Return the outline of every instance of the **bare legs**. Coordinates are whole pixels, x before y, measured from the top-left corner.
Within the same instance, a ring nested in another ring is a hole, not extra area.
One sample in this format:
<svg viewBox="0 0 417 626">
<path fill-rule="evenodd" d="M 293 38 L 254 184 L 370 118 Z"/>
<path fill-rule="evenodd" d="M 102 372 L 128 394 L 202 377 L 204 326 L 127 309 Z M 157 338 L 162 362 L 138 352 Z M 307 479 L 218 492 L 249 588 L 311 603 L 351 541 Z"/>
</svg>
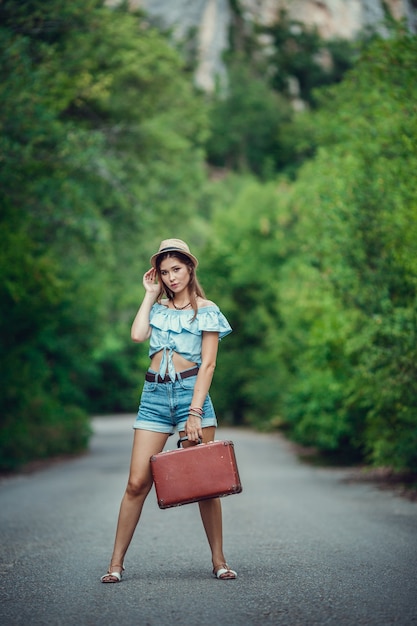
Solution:
<svg viewBox="0 0 417 626">
<path fill-rule="evenodd" d="M 212 559 L 213 567 L 225 562 L 223 551 L 222 522 L 222 513 L 220 500 L 217 498 L 210 500 L 206 500 L 199 503 L 200 513 L 206 534 L 212 554 Z"/>
<path fill-rule="evenodd" d="M 212 554 L 213 567 L 225 562 L 223 551 L 222 515 L 220 499 L 216 498 L 211 500 L 206 500 L 199 503 L 200 514 Z M 215 427 L 203 428 L 203 443 L 207 443 L 214 440 L 215 436 Z"/>
<path fill-rule="evenodd" d="M 149 460 L 152 455 L 162 451 L 169 435 L 144 430 L 136 429 L 134 433 L 134 437 L 129 477 L 127 487 L 121 503 L 117 526 L 115 542 L 109 571 L 122 573 L 124 559 L 140 517 L 144 502 L 152 486 L 152 478 Z M 102 582 L 116 582 L 115 578 L 109 574 L 102 578 Z"/>
<path fill-rule="evenodd" d="M 199 502 L 200 513 L 212 555 L 213 572 L 216 572 L 220 566 L 225 566 L 225 569 L 228 569 L 223 551 L 222 511 L 220 499 L 216 498 Z M 214 440 L 215 434 L 215 427 L 203 428 L 203 443 L 207 443 Z M 229 570 L 222 575 L 222 579 L 233 578 L 237 576 Z M 185 434 L 181 432 L 181 437 Z"/>
<path fill-rule="evenodd" d="M 130 471 L 127 487 L 121 503 L 113 552 L 109 572 L 117 572 L 121 575 L 125 556 L 140 518 L 144 502 L 152 486 L 152 478 L 149 460 L 152 455 L 158 453 L 163 449 L 168 437 L 166 434 L 136 429 L 134 435 Z M 225 564 L 225 558 L 223 552 L 222 520 L 222 510 L 219 498 L 199 502 L 200 513 L 211 551 L 214 571 Z M 203 429 L 203 443 L 214 440 L 215 428 L 211 427 Z M 117 582 L 117 577 L 108 574 L 102 578 L 102 582 Z M 235 578 L 235 575 L 226 573 L 221 578 Z"/>
</svg>

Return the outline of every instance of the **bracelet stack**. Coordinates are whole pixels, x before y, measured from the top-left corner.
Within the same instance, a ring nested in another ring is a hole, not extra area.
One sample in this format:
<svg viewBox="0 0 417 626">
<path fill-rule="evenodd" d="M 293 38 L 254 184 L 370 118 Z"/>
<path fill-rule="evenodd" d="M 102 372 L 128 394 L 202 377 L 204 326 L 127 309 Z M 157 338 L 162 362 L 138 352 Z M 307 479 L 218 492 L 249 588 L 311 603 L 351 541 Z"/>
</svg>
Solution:
<svg viewBox="0 0 417 626">
<path fill-rule="evenodd" d="M 189 415 L 200 418 L 201 420 L 203 417 L 204 412 L 203 409 L 201 407 L 190 407 L 189 411 Z"/>
</svg>

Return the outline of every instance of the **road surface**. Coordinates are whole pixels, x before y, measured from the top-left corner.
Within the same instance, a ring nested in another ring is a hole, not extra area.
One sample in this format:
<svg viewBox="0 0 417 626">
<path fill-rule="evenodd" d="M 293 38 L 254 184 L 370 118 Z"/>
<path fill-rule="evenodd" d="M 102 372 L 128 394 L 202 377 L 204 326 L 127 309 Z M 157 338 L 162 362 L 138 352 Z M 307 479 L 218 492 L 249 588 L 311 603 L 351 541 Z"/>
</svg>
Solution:
<svg viewBox="0 0 417 626">
<path fill-rule="evenodd" d="M 223 499 L 225 550 L 229 564 L 239 572 L 237 581 L 218 581 L 211 576 L 210 557 L 196 504 L 160 511 L 153 490 L 145 504 L 142 520 L 127 556 L 125 576 L 121 584 L 103 585 L 98 580 L 106 571 L 112 546 L 117 513 L 127 476 L 134 416 L 95 418 L 91 453 L 74 460 L 55 463 L 36 472 L 3 480 L 0 484 L 0 527 L 1 553 L 0 624 L 9 625 L 185 626 L 226 625 L 234 626 L 283 625 L 289 626 L 338 625 L 417 625 L 417 504 L 368 484 L 348 482 L 349 470 L 313 468 L 298 461 L 290 446 L 277 435 L 256 433 L 240 429 L 218 429 L 217 438 L 234 440 L 244 493 Z M 176 447 L 172 437 L 167 447 Z"/>
</svg>

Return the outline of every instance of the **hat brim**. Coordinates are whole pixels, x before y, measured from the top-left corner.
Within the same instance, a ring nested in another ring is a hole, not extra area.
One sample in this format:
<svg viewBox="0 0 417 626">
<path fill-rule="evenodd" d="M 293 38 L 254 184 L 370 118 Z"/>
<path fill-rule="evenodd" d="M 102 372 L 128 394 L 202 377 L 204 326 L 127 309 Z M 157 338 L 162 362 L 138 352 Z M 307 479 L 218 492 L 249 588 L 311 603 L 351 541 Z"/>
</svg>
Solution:
<svg viewBox="0 0 417 626">
<path fill-rule="evenodd" d="M 179 253 L 189 258 L 193 263 L 196 268 L 198 265 L 198 260 L 195 256 L 188 252 L 179 248 L 174 247 L 170 247 L 158 252 L 151 256 L 150 261 L 152 267 L 156 268 L 156 261 L 159 256 L 164 255 L 168 253 Z"/>
</svg>

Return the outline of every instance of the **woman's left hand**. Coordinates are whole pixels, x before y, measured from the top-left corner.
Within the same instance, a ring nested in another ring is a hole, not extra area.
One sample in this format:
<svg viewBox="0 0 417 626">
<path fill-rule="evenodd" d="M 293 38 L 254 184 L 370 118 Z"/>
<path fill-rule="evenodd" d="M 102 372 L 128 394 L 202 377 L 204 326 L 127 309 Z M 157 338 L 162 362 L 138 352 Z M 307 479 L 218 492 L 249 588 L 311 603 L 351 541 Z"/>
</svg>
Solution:
<svg viewBox="0 0 417 626">
<path fill-rule="evenodd" d="M 198 443 L 199 439 L 203 440 L 202 439 L 203 436 L 201 424 L 201 419 L 192 415 L 190 415 L 185 425 L 185 433 L 187 436 L 189 441 Z"/>
</svg>

